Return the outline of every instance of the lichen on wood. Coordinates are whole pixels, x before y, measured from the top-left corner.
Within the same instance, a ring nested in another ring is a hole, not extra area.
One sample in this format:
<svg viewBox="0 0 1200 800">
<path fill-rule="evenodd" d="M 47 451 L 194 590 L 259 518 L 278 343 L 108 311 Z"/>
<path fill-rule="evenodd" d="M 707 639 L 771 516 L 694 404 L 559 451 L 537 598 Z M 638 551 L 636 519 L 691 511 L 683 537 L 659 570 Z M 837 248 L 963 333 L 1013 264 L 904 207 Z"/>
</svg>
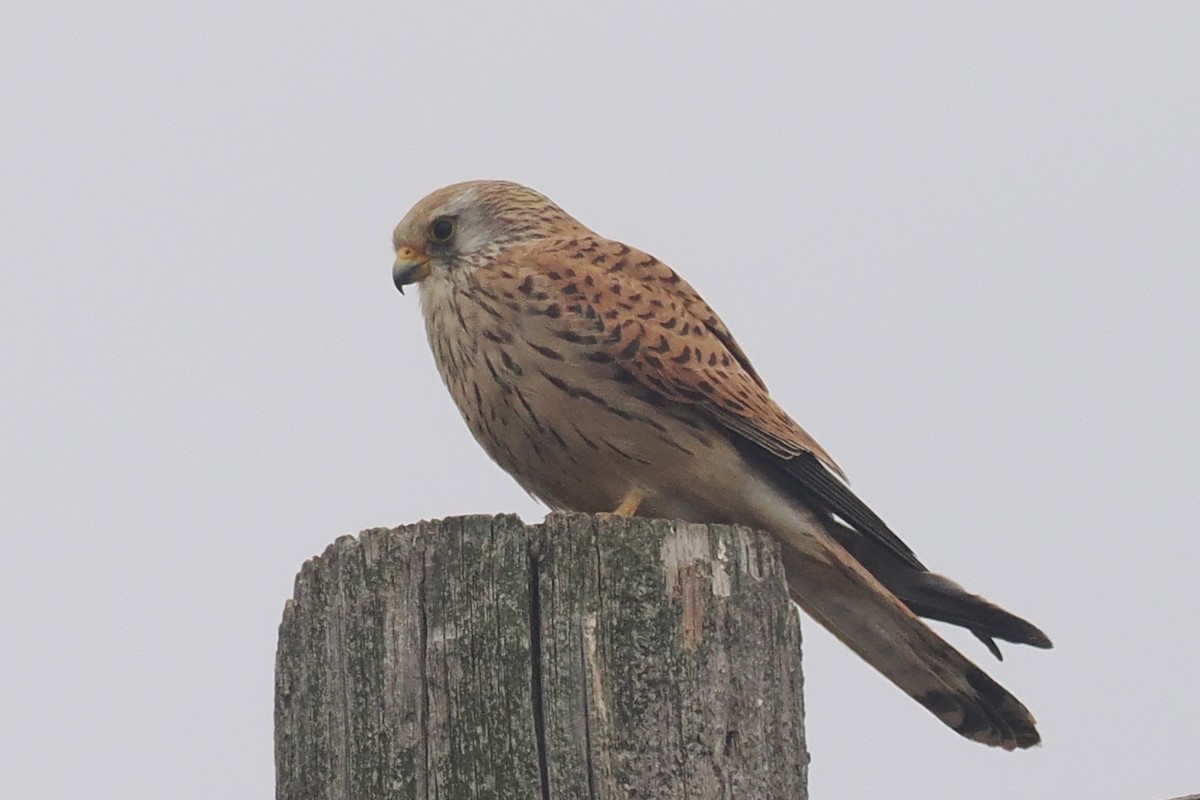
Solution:
<svg viewBox="0 0 1200 800">
<path fill-rule="evenodd" d="M 804 798 L 806 769 L 798 623 L 785 589 L 777 548 L 769 536 L 740 527 L 553 513 L 542 525 L 527 526 L 514 516 L 452 518 L 342 537 L 302 569 L 281 623 L 276 680 L 276 798 L 543 798 Z"/>
</svg>

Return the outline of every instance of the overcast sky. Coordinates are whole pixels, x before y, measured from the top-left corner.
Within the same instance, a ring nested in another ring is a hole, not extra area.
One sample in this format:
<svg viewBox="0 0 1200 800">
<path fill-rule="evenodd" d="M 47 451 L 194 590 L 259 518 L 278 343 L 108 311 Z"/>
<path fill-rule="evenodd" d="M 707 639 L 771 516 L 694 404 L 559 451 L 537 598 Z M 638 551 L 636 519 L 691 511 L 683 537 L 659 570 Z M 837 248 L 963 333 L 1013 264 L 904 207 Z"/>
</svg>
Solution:
<svg viewBox="0 0 1200 800">
<path fill-rule="evenodd" d="M 470 178 L 510 178 L 538 188 L 597 231 L 650 251 L 681 271 L 725 318 L 780 402 L 835 456 L 862 495 L 931 566 L 1038 623 L 1057 643 L 1052 652 L 1010 647 L 999 665 L 968 635 L 947 634 L 1036 713 L 1046 744 L 1033 752 L 1003 753 L 961 740 L 807 619 L 805 664 L 813 798 L 1163 798 L 1200 790 L 1200 490 L 1200 5 L 1159 3 L 727 4 L 488 5 L 474 10 L 445 3 L 7 3 L 0 12 L 0 375 L 0 687 L 0 798 L 261 798 L 273 796 L 272 705 L 276 627 L 299 565 L 344 532 L 468 512 L 544 514 L 473 442 L 434 370 L 414 296 L 400 297 L 391 284 L 390 229 L 416 200 L 438 186 Z"/>
</svg>

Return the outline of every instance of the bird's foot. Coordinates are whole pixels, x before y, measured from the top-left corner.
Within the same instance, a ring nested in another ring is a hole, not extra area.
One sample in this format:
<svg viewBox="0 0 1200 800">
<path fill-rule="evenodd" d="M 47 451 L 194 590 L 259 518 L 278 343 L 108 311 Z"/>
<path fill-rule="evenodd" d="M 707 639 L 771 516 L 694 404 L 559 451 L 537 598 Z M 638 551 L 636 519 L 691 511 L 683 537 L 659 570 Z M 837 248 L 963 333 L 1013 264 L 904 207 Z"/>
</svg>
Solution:
<svg viewBox="0 0 1200 800">
<path fill-rule="evenodd" d="M 643 493 L 637 489 L 632 489 L 626 495 L 612 514 L 622 517 L 630 517 L 634 516 L 644 499 Z"/>
</svg>

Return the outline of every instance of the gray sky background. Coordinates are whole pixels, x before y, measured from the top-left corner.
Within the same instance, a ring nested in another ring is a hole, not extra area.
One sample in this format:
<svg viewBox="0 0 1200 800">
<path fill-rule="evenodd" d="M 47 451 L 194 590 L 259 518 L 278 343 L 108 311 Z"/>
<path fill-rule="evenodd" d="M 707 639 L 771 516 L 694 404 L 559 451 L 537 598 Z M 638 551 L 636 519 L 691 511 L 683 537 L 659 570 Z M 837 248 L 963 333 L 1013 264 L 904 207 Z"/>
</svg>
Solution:
<svg viewBox="0 0 1200 800">
<path fill-rule="evenodd" d="M 457 513 L 515 511 L 534 521 L 544 513 L 475 446 L 434 371 L 416 301 L 391 287 L 390 229 L 419 197 L 453 180 L 500 176 L 536 186 L 599 232 L 645 248 L 682 271 L 726 319 L 779 400 L 846 467 L 858 491 L 930 565 L 1039 623 L 1057 642 L 1052 652 L 1011 647 L 998 665 L 967 635 L 948 635 L 1037 713 L 1046 744 L 1034 752 L 1006 754 L 962 741 L 806 619 L 807 702 L 814 798 L 1162 798 L 1200 790 L 1200 602 L 1197 598 L 1200 365 L 1200 5 L 1193 3 L 924 3 L 741 5 L 737 11 L 692 4 L 529 5 L 217 3 L 6 3 L 0 13 L 0 334 L 2 338 L 0 629 L 0 798 L 270 798 L 275 630 L 297 568 L 339 534 Z"/>
</svg>

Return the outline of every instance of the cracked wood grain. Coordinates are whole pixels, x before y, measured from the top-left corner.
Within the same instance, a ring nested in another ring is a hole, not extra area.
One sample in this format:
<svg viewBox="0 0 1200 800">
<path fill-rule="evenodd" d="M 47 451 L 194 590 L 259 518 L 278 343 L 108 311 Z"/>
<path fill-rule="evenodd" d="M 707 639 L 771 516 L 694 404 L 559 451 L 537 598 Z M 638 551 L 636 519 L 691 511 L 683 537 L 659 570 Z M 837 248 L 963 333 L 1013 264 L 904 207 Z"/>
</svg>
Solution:
<svg viewBox="0 0 1200 800">
<path fill-rule="evenodd" d="M 325 798 L 527 798 L 549 800 L 637 798 L 804 798 L 806 771 L 798 620 L 787 598 L 776 544 L 769 537 L 745 528 L 553 513 L 542 525 L 527 526 L 514 516 L 453 518 L 342 537 L 302 568 L 281 623 L 276 672 L 276 796 L 281 800 Z"/>
</svg>

